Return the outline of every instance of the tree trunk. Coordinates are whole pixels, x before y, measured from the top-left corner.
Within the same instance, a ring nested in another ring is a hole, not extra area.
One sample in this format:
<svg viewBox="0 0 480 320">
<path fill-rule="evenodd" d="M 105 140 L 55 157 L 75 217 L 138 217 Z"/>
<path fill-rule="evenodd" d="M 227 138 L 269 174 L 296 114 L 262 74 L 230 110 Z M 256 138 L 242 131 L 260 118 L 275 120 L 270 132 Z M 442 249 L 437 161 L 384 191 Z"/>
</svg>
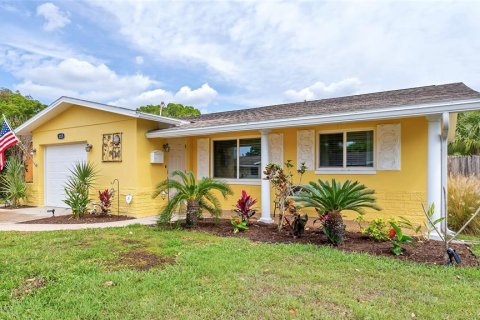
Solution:
<svg viewBox="0 0 480 320">
<path fill-rule="evenodd" d="M 187 201 L 186 224 L 187 227 L 194 227 L 196 226 L 198 221 L 199 203 L 196 201 Z"/>
<path fill-rule="evenodd" d="M 343 221 L 342 216 L 340 212 L 329 212 L 325 214 L 325 218 L 323 224 L 324 232 L 327 236 L 332 244 L 337 245 L 343 243 L 345 238 L 345 231 L 346 227 Z"/>
</svg>

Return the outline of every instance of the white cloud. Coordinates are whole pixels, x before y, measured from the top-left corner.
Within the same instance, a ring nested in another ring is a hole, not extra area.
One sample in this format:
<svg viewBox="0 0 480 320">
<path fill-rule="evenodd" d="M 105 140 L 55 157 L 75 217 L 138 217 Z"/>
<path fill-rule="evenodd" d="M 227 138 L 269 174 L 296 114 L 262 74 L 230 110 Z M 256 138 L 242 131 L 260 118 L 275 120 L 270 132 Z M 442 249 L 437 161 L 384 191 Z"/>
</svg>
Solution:
<svg viewBox="0 0 480 320">
<path fill-rule="evenodd" d="M 326 98 L 350 95 L 357 93 L 362 83 L 359 79 L 355 78 L 349 78 L 328 84 L 319 81 L 314 83 L 314 84 L 299 90 L 292 89 L 285 91 L 285 95 L 288 101 L 300 101 L 307 100 L 307 101 Z"/>
<path fill-rule="evenodd" d="M 42 4 L 37 7 L 37 16 L 41 16 L 46 20 L 43 26 L 43 30 L 50 32 L 62 28 L 71 22 L 70 20 L 68 12 L 62 12 L 55 4 L 48 2 Z"/>
<path fill-rule="evenodd" d="M 218 95 L 217 91 L 209 86 L 207 82 L 199 88 L 193 90 L 187 86 L 182 87 L 175 93 L 161 89 L 155 89 L 143 92 L 137 95 L 112 101 L 111 104 L 133 108 L 143 105 L 154 104 L 158 104 L 162 101 L 166 103 L 172 102 L 173 103 L 180 103 L 186 105 L 192 105 L 196 107 L 204 107 L 213 102 Z"/>
<path fill-rule="evenodd" d="M 480 87 L 480 54 L 480 38 L 476 35 L 480 29 L 480 2 L 441 1 L 432 6 L 431 2 L 354 1 L 306 2 L 271 1 L 255 2 L 225 2 L 220 5 L 216 2 L 113 2 L 90 0 L 91 7 L 97 10 L 99 16 L 108 16 L 112 32 L 118 33 L 132 49 L 161 64 L 173 65 L 202 76 L 202 82 L 219 83 L 232 89 L 232 102 L 245 101 L 277 103 L 286 98 L 285 92 L 296 88 L 307 88 L 303 94 L 289 91 L 290 96 L 310 97 L 328 93 L 329 88 L 317 89 L 313 84 L 320 80 L 326 85 L 342 79 L 357 78 L 362 80 L 354 92 L 365 92 L 456 81 L 464 81 L 471 85 Z"/>
<path fill-rule="evenodd" d="M 139 65 L 143 64 L 144 62 L 144 58 L 141 56 L 136 56 L 135 59 L 135 63 Z"/>
</svg>

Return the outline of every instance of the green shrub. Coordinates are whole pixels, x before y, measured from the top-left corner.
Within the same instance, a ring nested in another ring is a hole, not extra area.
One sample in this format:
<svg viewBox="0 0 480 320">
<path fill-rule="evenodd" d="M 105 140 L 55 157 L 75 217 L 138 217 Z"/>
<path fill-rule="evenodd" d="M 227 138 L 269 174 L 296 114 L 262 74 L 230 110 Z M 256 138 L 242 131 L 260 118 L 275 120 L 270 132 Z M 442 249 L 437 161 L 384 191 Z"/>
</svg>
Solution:
<svg viewBox="0 0 480 320">
<path fill-rule="evenodd" d="M 456 177 L 449 177 L 448 184 L 448 224 L 450 229 L 457 231 L 466 223 L 480 206 L 480 178 L 476 177 L 468 177 L 458 176 Z M 466 227 L 462 233 L 474 235 L 480 235 L 480 214 Z"/>
<path fill-rule="evenodd" d="M 25 167 L 23 163 L 19 158 L 11 157 L 6 163 L 6 169 L 5 174 L 1 176 L 1 188 L 0 190 L 3 195 L 3 198 L 8 202 L 14 207 L 19 207 L 21 200 L 27 199 L 27 185 L 25 181 Z"/>
<path fill-rule="evenodd" d="M 67 198 L 63 201 L 71 208 L 74 217 L 78 218 L 86 213 L 90 202 L 89 195 L 89 190 L 93 185 L 97 176 L 97 172 L 93 164 L 85 162 L 78 162 L 70 172 L 71 174 L 68 178 L 64 189 Z"/>
<path fill-rule="evenodd" d="M 367 235 L 371 238 L 376 241 L 385 241 L 389 239 L 388 234 L 390 230 L 388 223 L 384 219 L 380 218 L 379 218 L 372 220 L 369 225 L 365 228 L 361 229 L 361 233 Z"/>
</svg>

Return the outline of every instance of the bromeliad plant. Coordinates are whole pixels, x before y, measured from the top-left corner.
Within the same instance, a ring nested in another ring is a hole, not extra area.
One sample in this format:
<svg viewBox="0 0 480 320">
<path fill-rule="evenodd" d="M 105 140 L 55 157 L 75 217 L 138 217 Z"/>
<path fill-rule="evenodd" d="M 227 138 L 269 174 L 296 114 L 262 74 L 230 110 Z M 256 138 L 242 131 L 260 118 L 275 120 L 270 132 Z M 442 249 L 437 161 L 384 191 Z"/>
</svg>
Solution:
<svg viewBox="0 0 480 320">
<path fill-rule="evenodd" d="M 66 197 L 64 201 L 71 209 L 74 217 L 79 218 L 86 213 L 90 202 L 89 193 L 91 186 L 92 188 L 97 177 L 97 170 L 93 164 L 86 162 L 80 162 L 75 164 L 74 168 L 70 170 L 71 175 L 67 178 L 67 182 L 64 188 Z"/>
<path fill-rule="evenodd" d="M 248 225 L 249 220 L 256 212 L 257 211 L 251 207 L 256 204 L 257 200 L 252 197 L 253 196 L 248 195 L 246 191 L 242 189 L 242 196 L 237 202 L 235 206 L 234 212 L 236 212 L 239 216 L 240 217 L 242 222 L 246 222 L 246 225 Z"/>
<path fill-rule="evenodd" d="M 159 183 L 156 188 L 151 198 L 155 198 L 164 192 L 174 188 L 175 194 L 169 201 L 160 213 L 159 223 L 166 223 L 170 222 L 172 216 L 176 209 L 186 202 L 187 206 L 186 215 L 186 225 L 189 227 L 197 226 L 198 218 L 202 210 L 208 211 L 213 217 L 218 218 L 221 214 L 221 207 L 219 199 L 214 195 L 213 191 L 218 191 L 225 198 L 233 193 L 229 186 L 223 182 L 210 178 L 203 178 L 197 182 L 192 172 L 185 173 L 182 171 L 178 170 L 173 172 L 172 176 L 180 178 L 181 182 L 174 179 L 167 179 Z"/>
<path fill-rule="evenodd" d="M 394 222 L 390 222 L 391 228 L 388 234 L 388 237 L 392 245 L 391 250 L 392 253 L 397 256 L 401 255 L 403 252 L 403 245 L 406 243 L 411 242 L 413 238 L 403 233 L 402 229 L 395 223 Z"/>
<path fill-rule="evenodd" d="M 303 186 L 301 190 L 292 198 L 299 207 L 311 207 L 315 209 L 320 217 L 319 219 L 323 226 L 323 230 L 331 243 L 336 245 L 344 242 L 345 226 L 341 213 L 343 210 L 350 210 L 361 214 L 365 213 L 364 209 L 369 208 L 375 210 L 381 210 L 375 204 L 376 199 L 373 196 L 375 191 L 356 181 L 354 183 L 347 179 L 343 184 L 333 178 L 331 182 L 319 180 L 316 182 L 311 182 L 307 185 Z"/>
<path fill-rule="evenodd" d="M 244 231 L 249 229 L 248 226 L 248 220 L 242 220 L 242 219 L 238 217 L 234 217 L 231 219 L 231 223 L 234 229 L 234 234 L 238 233 L 240 231 Z"/>
</svg>

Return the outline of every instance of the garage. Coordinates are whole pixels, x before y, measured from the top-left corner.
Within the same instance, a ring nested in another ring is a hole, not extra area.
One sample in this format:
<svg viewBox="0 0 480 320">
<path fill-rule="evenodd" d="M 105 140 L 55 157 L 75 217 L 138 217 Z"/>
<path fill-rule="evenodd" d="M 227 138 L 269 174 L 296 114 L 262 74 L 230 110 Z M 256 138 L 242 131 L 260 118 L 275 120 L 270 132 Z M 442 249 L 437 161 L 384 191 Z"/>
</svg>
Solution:
<svg viewBox="0 0 480 320">
<path fill-rule="evenodd" d="M 45 147 L 45 206 L 63 207 L 67 207 L 63 201 L 65 197 L 64 187 L 71 170 L 76 163 L 87 160 L 87 154 L 85 150 L 85 144 L 52 145 Z"/>
</svg>

